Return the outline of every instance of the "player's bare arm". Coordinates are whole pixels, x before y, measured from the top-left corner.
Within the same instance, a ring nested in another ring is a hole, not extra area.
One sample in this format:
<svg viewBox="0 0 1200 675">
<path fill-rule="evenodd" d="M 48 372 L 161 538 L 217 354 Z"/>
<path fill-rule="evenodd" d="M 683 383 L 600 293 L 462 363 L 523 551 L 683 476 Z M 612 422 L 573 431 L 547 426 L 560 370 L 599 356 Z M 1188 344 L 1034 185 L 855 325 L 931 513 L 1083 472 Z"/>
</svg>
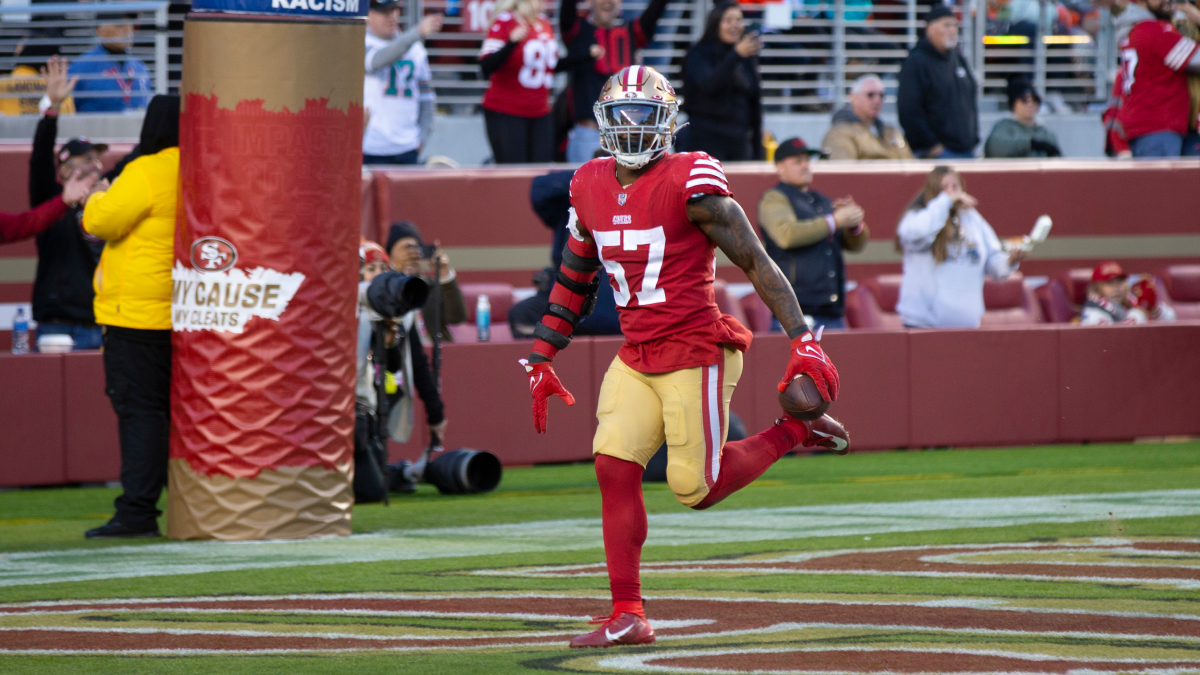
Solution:
<svg viewBox="0 0 1200 675">
<path fill-rule="evenodd" d="M 775 263 L 770 259 L 739 204 L 732 197 L 708 194 L 689 199 L 687 210 L 688 218 L 707 235 L 726 255 L 733 263 L 743 270 L 759 295 L 778 319 L 790 338 L 797 338 L 807 331 L 802 312 L 792 288 Z"/>
</svg>

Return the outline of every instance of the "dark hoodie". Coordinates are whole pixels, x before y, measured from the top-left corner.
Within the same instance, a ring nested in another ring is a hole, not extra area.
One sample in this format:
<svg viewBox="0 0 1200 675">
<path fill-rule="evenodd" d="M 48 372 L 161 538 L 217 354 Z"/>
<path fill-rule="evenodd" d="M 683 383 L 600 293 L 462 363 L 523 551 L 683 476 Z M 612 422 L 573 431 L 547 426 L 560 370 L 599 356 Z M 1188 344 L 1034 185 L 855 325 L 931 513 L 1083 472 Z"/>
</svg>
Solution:
<svg viewBox="0 0 1200 675">
<path fill-rule="evenodd" d="M 974 150 L 979 142 L 976 82 L 965 59 L 956 49 L 942 54 L 926 38 L 922 38 L 915 48 L 911 50 L 902 67 L 899 75 L 898 110 L 900 124 L 910 145 L 918 156 L 939 143 L 952 152 L 968 152 Z"/>
</svg>

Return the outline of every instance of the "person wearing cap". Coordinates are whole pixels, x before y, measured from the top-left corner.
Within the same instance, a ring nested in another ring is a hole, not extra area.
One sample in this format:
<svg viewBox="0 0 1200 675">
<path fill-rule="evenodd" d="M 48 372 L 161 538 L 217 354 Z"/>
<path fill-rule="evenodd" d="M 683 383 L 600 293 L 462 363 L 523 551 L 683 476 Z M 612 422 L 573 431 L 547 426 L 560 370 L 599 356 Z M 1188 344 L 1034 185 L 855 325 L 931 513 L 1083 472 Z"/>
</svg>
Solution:
<svg viewBox="0 0 1200 675">
<path fill-rule="evenodd" d="M 93 306 L 94 298 L 92 279 L 104 247 L 103 240 L 87 235 L 79 225 L 80 208 L 70 208 L 50 227 L 36 236 L 38 259 L 32 297 L 32 315 L 38 326 L 37 335 L 64 334 L 72 338 L 75 349 L 100 349 L 102 340 L 101 328 L 96 324 Z M 71 139 L 55 152 L 59 113 L 70 96 L 74 81 L 66 76 L 66 60 L 53 56 L 46 66 L 46 94 L 49 104 L 35 131 L 30 158 L 29 181 L 30 204 L 37 206 L 62 195 L 64 183 L 75 173 L 99 178 L 103 170 L 101 159 L 109 146 L 90 142 L 85 138 Z M 94 190 L 107 189 L 108 183 L 102 179 L 95 182 Z"/>
<path fill-rule="evenodd" d="M 75 89 L 75 105 L 78 113 L 111 113 L 145 109 L 153 92 L 147 67 L 141 60 L 128 54 L 133 43 L 136 14 L 110 14 L 102 17 L 95 29 L 98 45 L 80 56 L 70 67 L 69 74 L 80 79 Z"/>
<path fill-rule="evenodd" d="M 456 274 L 445 252 L 435 246 L 433 254 L 428 256 L 419 229 L 412 222 L 400 221 L 391 225 L 385 247 L 393 268 L 406 274 L 424 276 L 432 283 L 435 255 L 440 264 L 440 279 L 442 303 L 441 310 L 441 339 L 446 342 L 453 341 L 447 325 L 465 322 L 467 317 L 465 300 L 457 284 Z M 432 303 L 427 303 L 423 311 L 426 330 L 432 330 Z"/>
<path fill-rule="evenodd" d="M 14 66 L 10 75 L 0 78 L 0 114 L 8 115 L 41 114 L 44 105 L 46 89 L 46 61 L 57 56 L 61 52 L 58 44 L 44 44 L 42 40 L 61 40 L 63 37 L 61 29 L 45 29 L 36 31 L 16 46 L 13 56 L 21 61 Z M 60 103 L 61 112 L 69 114 L 75 112 L 73 99 L 68 95 L 66 99 Z"/>
<path fill-rule="evenodd" d="M 912 159 L 913 155 L 901 131 L 897 128 L 887 124 L 880 118 L 885 96 L 885 87 L 878 75 L 868 74 L 856 79 L 851 88 L 848 104 L 834 114 L 831 127 L 822 141 L 822 149 L 833 160 L 845 160 Z"/>
<path fill-rule="evenodd" d="M 1079 323 L 1086 326 L 1124 324 L 1141 324 L 1150 321 L 1174 321 L 1177 315 L 1169 305 L 1159 301 L 1154 283 L 1147 277 L 1140 279 L 1131 287 L 1128 282 L 1128 277 L 1116 261 L 1105 261 L 1094 268 L 1086 299 L 1079 318 Z"/>
<path fill-rule="evenodd" d="M 857 252 L 864 249 L 869 238 L 869 231 L 864 222 L 864 210 L 849 197 L 835 201 L 810 187 L 813 180 L 812 158 L 824 155 L 821 150 L 807 147 L 802 139 L 794 138 L 783 141 L 776 149 L 774 158 L 779 184 L 764 193 L 758 205 L 758 221 L 768 254 L 779 267 L 791 284 L 799 302 L 816 326 L 832 329 L 845 328 L 844 317 L 845 272 L 843 250 Z"/>
<path fill-rule="evenodd" d="M 364 108 L 366 117 L 364 125 L 363 157 L 365 164 L 417 164 L 421 149 L 432 132 L 436 99 L 430 83 L 432 77 L 427 52 L 420 40 L 441 29 L 442 15 L 425 16 L 414 26 L 403 33 L 398 30 L 400 8 L 398 2 L 372 0 L 368 11 L 365 44 Z"/>
<path fill-rule="evenodd" d="M 904 61 L 899 76 L 898 99 L 898 117 L 908 142 L 917 158 L 972 158 L 979 139 L 976 81 L 966 60 L 959 51 L 959 24 L 952 8 L 938 4 L 927 13 L 924 35 Z"/>
<path fill-rule="evenodd" d="M 1041 99 L 1031 82 L 1023 78 L 1012 78 L 1007 87 L 1008 105 L 1013 116 L 997 121 L 985 143 L 983 156 L 990 158 L 1062 157 L 1055 133 L 1037 123 L 1036 117 L 1041 105 Z"/>
</svg>

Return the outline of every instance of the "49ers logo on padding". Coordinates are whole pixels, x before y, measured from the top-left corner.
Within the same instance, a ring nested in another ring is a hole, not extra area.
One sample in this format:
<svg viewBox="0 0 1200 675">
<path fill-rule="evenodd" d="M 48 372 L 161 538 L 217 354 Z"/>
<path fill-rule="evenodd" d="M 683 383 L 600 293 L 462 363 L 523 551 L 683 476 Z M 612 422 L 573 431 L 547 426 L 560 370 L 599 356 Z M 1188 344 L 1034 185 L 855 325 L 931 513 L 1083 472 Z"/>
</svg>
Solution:
<svg viewBox="0 0 1200 675">
<path fill-rule="evenodd" d="M 203 272 L 222 272 L 230 268 L 236 263 L 238 256 L 237 250 L 231 242 L 222 238 L 211 236 L 196 239 L 191 248 L 191 261 L 194 268 Z"/>
</svg>

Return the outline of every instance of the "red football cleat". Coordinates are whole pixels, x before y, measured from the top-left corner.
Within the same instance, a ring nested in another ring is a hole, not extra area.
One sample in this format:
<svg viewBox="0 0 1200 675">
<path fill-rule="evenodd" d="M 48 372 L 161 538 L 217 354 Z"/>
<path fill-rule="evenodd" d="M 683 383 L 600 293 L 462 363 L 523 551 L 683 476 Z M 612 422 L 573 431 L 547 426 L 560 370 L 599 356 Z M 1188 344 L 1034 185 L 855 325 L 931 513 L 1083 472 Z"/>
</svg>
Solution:
<svg viewBox="0 0 1200 675">
<path fill-rule="evenodd" d="M 655 634 L 653 628 L 645 618 L 636 614 L 625 612 L 595 619 L 590 623 L 601 623 L 601 627 L 587 634 L 573 638 L 570 643 L 570 648 L 600 648 L 621 645 L 636 645 L 651 644 L 655 642 Z"/>
<path fill-rule="evenodd" d="M 809 422 L 797 420 L 785 414 L 785 415 L 777 420 L 775 424 L 791 423 L 803 426 L 807 431 L 807 437 L 801 442 L 800 447 L 812 449 L 822 449 L 832 451 L 840 455 L 846 455 L 850 450 L 850 438 L 848 433 L 838 421 L 826 414 L 816 420 Z"/>
</svg>

